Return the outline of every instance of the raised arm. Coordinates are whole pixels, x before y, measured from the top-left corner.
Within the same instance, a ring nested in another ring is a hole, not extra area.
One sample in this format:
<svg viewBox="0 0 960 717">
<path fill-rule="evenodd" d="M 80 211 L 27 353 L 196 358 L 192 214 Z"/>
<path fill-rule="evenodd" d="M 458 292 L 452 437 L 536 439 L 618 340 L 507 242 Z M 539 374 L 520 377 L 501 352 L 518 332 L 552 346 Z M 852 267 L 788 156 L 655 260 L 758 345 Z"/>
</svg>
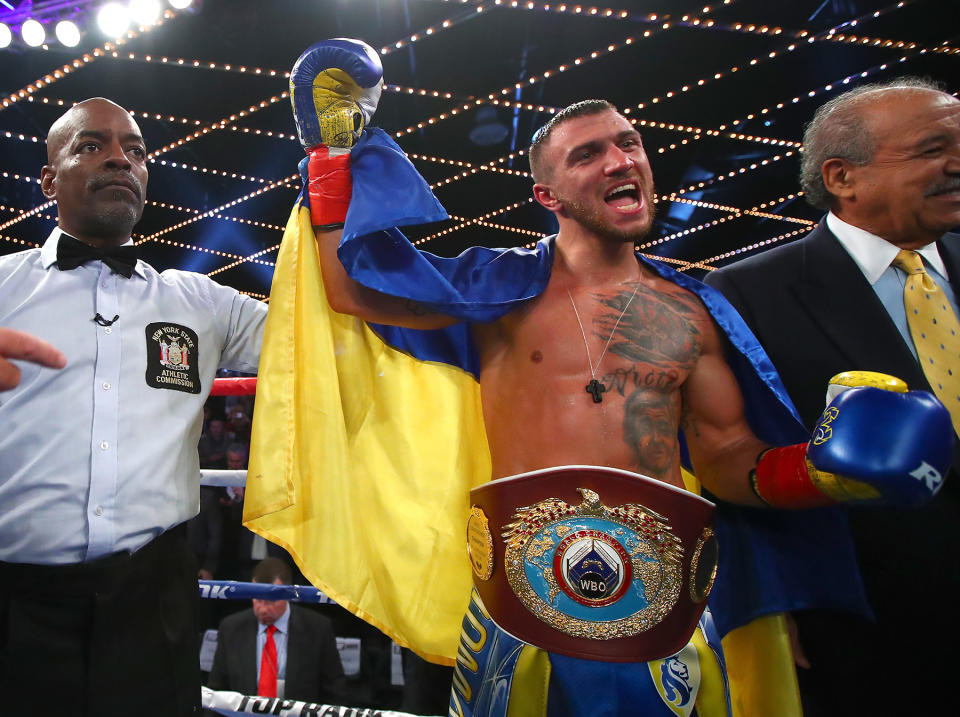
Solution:
<svg viewBox="0 0 960 717">
<path fill-rule="evenodd" d="M 715 329 L 705 332 L 702 355 L 683 388 L 684 410 L 682 421 L 694 470 L 705 487 L 721 499 L 748 505 L 767 505 L 780 508 L 809 508 L 843 502 L 914 506 L 929 500 L 940 489 L 952 455 L 953 433 L 949 413 L 935 397 L 925 391 L 908 391 L 904 382 L 877 374 L 841 375 L 831 380 L 836 389 L 808 444 L 769 448 L 756 437 L 745 420 L 743 398 L 733 374 L 723 359 L 723 346 Z"/>
<path fill-rule="evenodd" d="M 434 329 L 446 327 L 456 323 L 457 319 L 431 311 L 428 307 L 413 301 L 392 296 L 370 289 L 352 279 L 346 272 L 337 255 L 341 234 L 340 229 L 326 230 L 315 228 L 319 251 L 319 260 L 328 301 L 332 309 L 338 313 L 349 314 L 370 322 L 419 329 Z"/>
<path fill-rule="evenodd" d="M 424 306 L 372 290 L 358 283 L 347 274 L 336 254 L 352 193 L 350 153 L 376 109 L 383 83 L 382 66 L 375 50 L 365 43 L 355 40 L 338 38 L 317 43 L 304 52 L 291 71 L 291 98 L 299 138 L 308 156 L 301 168 L 305 183 L 304 196 L 308 200 L 319 249 L 321 269 L 329 304 L 334 311 L 353 315 L 368 321 L 420 329 L 441 328 L 455 323 L 455 319 L 428 311 Z"/>
</svg>

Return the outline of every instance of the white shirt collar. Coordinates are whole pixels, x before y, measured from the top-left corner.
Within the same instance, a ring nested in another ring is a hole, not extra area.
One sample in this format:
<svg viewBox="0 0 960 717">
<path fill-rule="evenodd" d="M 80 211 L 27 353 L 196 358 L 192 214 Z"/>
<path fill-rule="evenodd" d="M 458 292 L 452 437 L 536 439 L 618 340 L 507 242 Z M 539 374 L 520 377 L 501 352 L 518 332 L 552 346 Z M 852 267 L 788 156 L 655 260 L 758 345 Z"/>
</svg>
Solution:
<svg viewBox="0 0 960 717">
<path fill-rule="evenodd" d="M 56 263 L 57 255 L 57 247 L 61 235 L 66 233 L 57 225 L 52 231 L 41 248 L 41 264 L 44 269 L 48 269 Z M 146 275 L 142 265 L 143 261 L 138 259 L 133 272 L 142 278 L 146 279 Z M 133 241 L 131 236 L 122 246 L 133 245 Z"/>
<path fill-rule="evenodd" d="M 875 284 L 897 256 L 900 249 L 883 238 L 843 221 L 832 212 L 827 213 L 826 221 L 828 228 L 837 238 L 861 270 L 870 284 Z M 934 242 L 917 250 L 927 263 L 942 276 L 947 277 L 946 267 Z"/>
</svg>

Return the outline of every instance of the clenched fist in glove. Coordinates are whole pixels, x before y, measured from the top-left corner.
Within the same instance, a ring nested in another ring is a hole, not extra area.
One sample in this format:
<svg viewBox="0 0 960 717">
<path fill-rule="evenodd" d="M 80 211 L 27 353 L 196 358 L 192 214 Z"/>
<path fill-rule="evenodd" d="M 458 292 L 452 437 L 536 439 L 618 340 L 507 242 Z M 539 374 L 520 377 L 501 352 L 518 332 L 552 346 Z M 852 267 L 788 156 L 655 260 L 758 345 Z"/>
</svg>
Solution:
<svg viewBox="0 0 960 717">
<path fill-rule="evenodd" d="M 305 184 L 304 197 L 309 200 L 312 224 L 319 228 L 330 229 L 342 226 L 351 198 L 350 152 L 374 113 L 382 91 L 383 73 L 379 57 L 374 49 L 362 41 L 344 38 L 335 38 L 314 44 L 303 53 L 291 70 L 290 93 L 298 135 L 308 156 L 300 165 Z"/>
<path fill-rule="evenodd" d="M 922 391 L 909 391 L 903 382 L 888 376 L 885 382 L 876 382 L 877 373 L 853 372 L 832 378 L 830 384 L 841 383 L 849 387 L 838 394 L 831 389 L 827 396 L 835 395 L 824 412 L 809 443 L 771 449 L 762 454 L 751 476 L 755 492 L 765 502 L 774 507 L 793 508 L 817 507 L 840 502 L 856 502 L 915 507 L 932 498 L 940 488 L 951 461 L 953 432 L 950 414 L 932 394 Z"/>
</svg>

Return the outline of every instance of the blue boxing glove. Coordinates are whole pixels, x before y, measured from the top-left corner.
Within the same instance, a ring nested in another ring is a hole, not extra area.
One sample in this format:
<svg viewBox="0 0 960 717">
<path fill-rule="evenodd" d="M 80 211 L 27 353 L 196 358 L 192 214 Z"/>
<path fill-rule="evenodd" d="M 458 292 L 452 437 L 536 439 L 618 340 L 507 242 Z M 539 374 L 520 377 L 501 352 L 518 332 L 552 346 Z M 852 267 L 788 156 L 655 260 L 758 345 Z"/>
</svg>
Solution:
<svg viewBox="0 0 960 717">
<path fill-rule="evenodd" d="M 349 165 L 349 152 L 359 139 L 363 129 L 374 114 L 383 88 L 383 72 L 379 57 L 373 48 L 359 40 L 336 38 L 314 44 L 301 55 L 291 71 L 290 94 L 298 136 L 308 154 L 307 175 L 304 193 L 309 200 L 313 225 L 324 228 L 334 228 L 343 225 L 351 195 L 351 181 Z"/>
<path fill-rule="evenodd" d="M 860 502 L 910 507 L 921 505 L 933 497 L 942 485 L 952 457 L 953 429 L 949 412 L 932 394 L 922 391 L 906 391 L 906 386 L 899 381 L 900 387 L 886 390 L 872 386 L 854 386 L 836 395 L 822 416 L 809 443 L 772 449 L 762 455 L 751 477 L 756 494 L 771 506 L 788 508 L 821 506 L 839 502 Z"/>
</svg>

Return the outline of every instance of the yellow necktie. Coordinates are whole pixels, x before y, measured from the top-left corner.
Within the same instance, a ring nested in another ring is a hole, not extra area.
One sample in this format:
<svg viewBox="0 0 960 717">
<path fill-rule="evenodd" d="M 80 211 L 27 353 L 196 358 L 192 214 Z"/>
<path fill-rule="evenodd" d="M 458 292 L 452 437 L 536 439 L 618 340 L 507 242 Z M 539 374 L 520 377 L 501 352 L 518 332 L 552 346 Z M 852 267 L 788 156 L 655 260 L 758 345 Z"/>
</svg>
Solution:
<svg viewBox="0 0 960 717">
<path fill-rule="evenodd" d="M 955 431 L 960 434 L 960 327 L 956 316 L 945 294 L 925 270 L 920 256 L 916 251 L 901 250 L 892 264 L 907 274 L 904 292 L 904 300 L 908 324 L 923 371 L 935 394 L 950 412 Z"/>
</svg>

